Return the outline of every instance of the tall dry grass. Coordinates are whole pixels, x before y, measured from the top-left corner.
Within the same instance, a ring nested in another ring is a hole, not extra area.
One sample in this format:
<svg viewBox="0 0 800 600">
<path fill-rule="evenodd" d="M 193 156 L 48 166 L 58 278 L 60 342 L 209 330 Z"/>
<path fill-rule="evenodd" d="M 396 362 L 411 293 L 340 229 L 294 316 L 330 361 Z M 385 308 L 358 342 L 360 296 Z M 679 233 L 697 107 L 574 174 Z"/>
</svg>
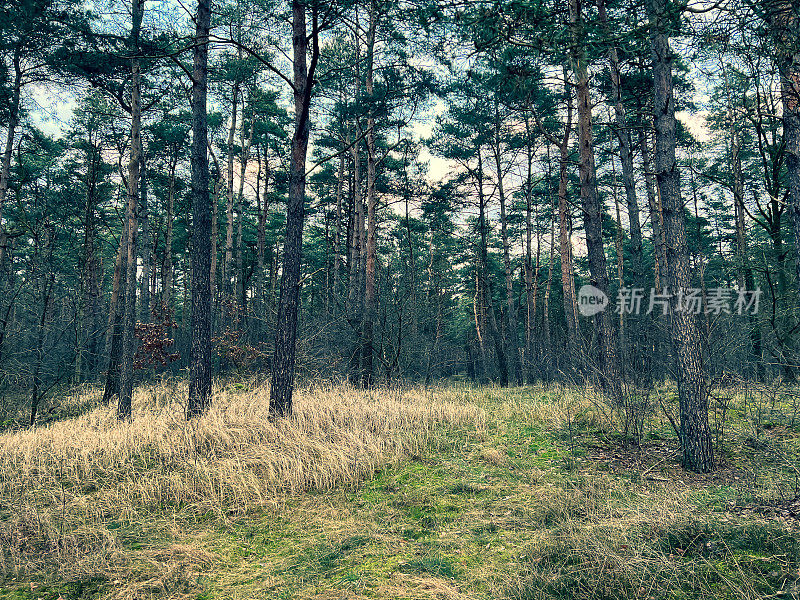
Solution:
<svg viewBox="0 0 800 600">
<path fill-rule="evenodd" d="M 91 575 L 121 561 L 119 534 L 128 524 L 145 518 L 149 510 L 160 514 L 169 509 L 186 514 L 224 516 L 274 504 L 283 494 L 355 483 L 386 464 L 418 451 L 439 437 L 443 426 L 483 426 L 484 414 L 480 408 L 415 389 L 364 392 L 334 385 L 315 385 L 297 393 L 293 418 L 275 421 L 268 419 L 269 389 L 244 385 L 216 389 L 213 408 L 202 418 L 187 422 L 184 415 L 185 383 L 177 382 L 139 387 L 134 398 L 134 421 L 118 423 L 113 407 L 98 407 L 78 417 L 37 428 L 0 434 L 0 574 L 6 576 L 37 572 L 63 577 Z"/>
</svg>

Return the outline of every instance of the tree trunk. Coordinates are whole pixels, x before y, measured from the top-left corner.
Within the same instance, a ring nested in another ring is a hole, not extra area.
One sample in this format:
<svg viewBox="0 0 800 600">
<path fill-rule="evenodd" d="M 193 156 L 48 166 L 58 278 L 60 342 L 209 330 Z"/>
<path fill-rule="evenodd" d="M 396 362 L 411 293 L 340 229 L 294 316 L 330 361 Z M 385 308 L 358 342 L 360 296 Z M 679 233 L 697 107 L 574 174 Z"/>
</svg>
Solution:
<svg viewBox="0 0 800 600">
<path fill-rule="evenodd" d="M 104 392 L 102 402 L 107 405 L 113 397 L 118 397 L 119 391 L 119 367 L 122 344 L 122 323 L 124 312 L 125 298 L 125 291 L 122 281 L 122 274 L 127 272 L 127 263 L 126 259 L 128 230 L 128 221 L 125 219 L 114 267 L 112 283 L 112 291 L 109 306 L 109 312 L 106 344 L 108 359 Z"/>
<path fill-rule="evenodd" d="M 753 291 L 755 287 L 753 272 L 747 257 L 748 253 L 745 218 L 744 193 L 744 179 L 742 170 L 741 151 L 741 135 L 735 117 L 735 112 L 731 106 L 731 124 L 730 128 L 731 140 L 731 166 L 733 174 L 734 184 L 733 190 L 735 223 L 736 227 L 737 281 L 740 290 Z M 757 315 L 749 315 L 750 327 L 750 347 L 752 359 L 754 363 L 754 377 L 759 381 L 764 379 L 764 366 L 762 358 L 762 352 L 761 331 Z"/>
<path fill-rule="evenodd" d="M 790 0 L 767 0 L 764 7 L 776 43 L 778 69 L 780 74 L 780 88 L 783 128 L 783 140 L 786 150 L 786 183 L 788 191 L 788 200 L 794 233 L 798 290 L 800 300 L 800 60 L 797 49 L 797 40 L 800 33 L 800 19 L 797 3 Z"/>
<path fill-rule="evenodd" d="M 151 276 L 153 268 L 154 241 L 150 231 L 150 225 L 148 201 L 148 185 L 147 170 L 143 150 L 139 160 L 141 166 L 139 179 L 140 183 L 139 213 L 140 217 L 142 246 L 141 250 L 142 264 L 142 271 L 140 285 L 140 294 L 139 321 L 145 323 L 150 322 L 152 313 L 150 287 Z"/>
<path fill-rule="evenodd" d="M 676 159 L 676 125 L 672 75 L 673 54 L 669 46 L 667 31 L 674 16 L 667 13 L 669 0 L 649 0 L 650 36 L 653 64 L 655 132 L 656 136 L 655 171 L 661 197 L 667 253 L 666 260 L 668 282 L 672 296 L 670 322 L 670 332 L 676 363 L 680 410 L 680 429 L 684 466 L 692 471 L 707 472 L 713 470 L 713 451 L 708 421 L 707 388 L 703 365 L 699 331 L 694 316 L 685 311 L 678 310 L 678 291 L 686 290 L 691 285 L 685 224 L 680 187 L 680 176 Z"/>
<path fill-rule="evenodd" d="M 630 238 L 630 248 L 632 257 L 631 266 L 631 279 L 634 285 L 638 286 L 641 282 L 644 274 L 641 226 L 639 216 L 639 210 L 635 186 L 633 155 L 631 148 L 631 136 L 626 121 L 626 110 L 622 99 L 620 63 L 617 48 L 612 44 L 608 51 L 611 83 L 611 93 L 614 110 L 614 132 L 618 140 L 622 170 L 622 178 L 626 196 Z M 598 6 L 599 17 L 607 34 L 610 34 L 604 0 L 600 0 Z"/>
<path fill-rule="evenodd" d="M 226 240 L 222 272 L 222 327 L 229 327 L 228 316 L 230 312 L 233 294 L 232 278 L 234 239 L 234 146 L 238 109 L 239 83 L 235 82 L 232 92 L 232 113 L 228 139 L 227 178 L 226 225 Z"/>
<path fill-rule="evenodd" d="M 654 256 L 654 284 L 657 288 L 662 290 L 667 286 L 666 273 L 666 247 L 664 238 L 663 217 L 660 198 L 657 193 L 650 151 L 648 135 L 644 128 L 640 128 L 639 135 L 645 181 L 648 199 L 649 214 L 653 236 Z"/>
<path fill-rule="evenodd" d="M 140 60 L 134 57 L 131 61 L 131 145 L 128 180 L 128 200 L 126 214 L 128 234 L 126 248 L 125 303 L 122 333 L 122 347 L 120 365 L 120 386 L 117 415 L 120 420 L 131 418 L 134 372 L 134 357 L 136 349 L 136 338 L 135 334 L 136 318 L 138 235 L 139 182 L 142 151 L 141 128 L 141 98 L 140 94 L 141 74 Z M 139 53 L 139 38 L 144 10 L 144 0 L 135 0 L 133 4 L 131 40 L 131 50 L 135 53 Z"/>
<path fill-rule="evenodd" d="M 220 179 L 213 184 L 213 193 L 210 193 L 211 211 L 211 253 L 210 284 L 212 303 L 212 328 L 214 320 L 220 317 L 221 296 L 218 283 L 218 271 L 219 253 L 218 249 L 219 233 L 219 208 L 220 200 L 224 186 L 224 182 Z"/>
<path fill-rule="evenodd" d="M 617 189 L 616 168 L 613 156 L 611 160 L 613 181 L 612 182 L 613 196 L 616 220 L 615 247 L 617 263 L 617 279 L 618 289 L 625 287 L 624 276 L 623 227 L 622 226 L 619 196 Z M 619 319 L 619 333 L 618 337 L 619 341 L 621 355 L 624 357 L 627 348 L 625 333 L 625 312 L 620 310 Z M 622 364 L 626 363 L 623 357 Z"/>
<path fill-rule="evenodd" d="M 551 220 L 550 235 L 550 247 L 547 280 L 543 305 L 543 328 L 545 349 L 551 349 L 551 331 L 549 313 L 550 299 L 552 286 L 555 257 L 555 226 L 556 214 L 553 210 L 553 216 Z M 548 374 L 553 365 L 551 355 L 548 355 L 546 366 L 548 370 Z"/>
<path fill-rule="evenodd" d="M 292 398 L 294 385 L 297 324 L 300 305 L 300 279 L 302 259 L 302 239 L 305 211 L 306 159 L 310 127 L 309 115 L 314 75 L 319 56 L 319 34 L 316 7 L 311 8 L 313 21 L 311 37 L 312 51 L 310 64 L 307 68 L 308 39 L 306 32 L 306 6 L 299 0 L 292 0 L 293 30 L 293 75 L 295 114 L 295 129 L 292 140 L 285 242 L 271 386 L 270 414 L 274 416 L 287 416 L 292 414 Z"/>
<path fill-rule="evenodd" d="M 91 140 L 86 152 L 86 196 L 84 210 L 83 264 L 81 270 L 80 288 L 82 293 L 80 308 L 79 325 L 80 331 L 77 342 L 74 375 L 74 382 L 78 383 L 94 374 L 96 364 L 100 313 L 100 274 L 101 268 L 97 250 L 96 212 L 97 204 L 98 164 L 101 160 L 99 148 L 92 144 Z"/>
<path fill-rule="evenodd" d="M 22 74 L 19 49 L 15 48 L 12 60 L 14 71 L 14 79 L 9 114 L 9 119 L 6 130 L 6 139 L 2 157 L 2 165 L 0 165 L 0 268 L 5 262 L 7 239 L 7 235 L 2 225 L 3 212 L 9 185 L 10 172 L 16 129 L 19 123 L 20 109 L 20 100 L 22 85 Z"/>
<path fill-rule="evenodd" d="M 335 299 L 338 299 L 340 291 L 341 269 L 341 245 L 342 203 L 344 184 L 345 159 L 344 147 L 339 158 L 339 165 L 337 177 L 334 241 L 333 287 L 329 291 Z M 338 304 L 334 304 L 334 310 L 337 305 Z"/>
<path fill-rule="evenodd" d="M 569 142 L 572 128 L 573 112 L 572 96 L 566 71 L 564 67 L 567 116 L 562 139 L 559 145 L 559 174 L 558 197 L 559 232 L 559 246 L 563 303 L 567 333 L 567 346 L 570 362 L 578 358 L 577 302 L 575 286 L 572 247 L 571 239 L 572 231 L 571 213 L 568 196 Z"/>
<path fill-rule="evenodd" d="M 209 195 L 209 182 L 207 120 L 208 39 L 210 26 L 211 0 L 198 0 L 192 80 L 192 102 L 193 132 L 191 160 L 192 208 L 193 225 L 191 251 L 192 284 L 191 295 L 191 341 L 189 363 L 189 391 L 186 413 L 187 419 L 200 415 L 211 406 L 212 309 L 211 280 L 212 242 L 212 208 Z"/>
<path fill-rule="evenodd" d="M 524 357 L 526 378 L 528 384 L 533 383 L 534 377 L 533 372 L 534 358 L 533 339 L 535 322 L 536 304 L 534 285 L 532 246 L 533 228 L 532 192 L 533 180 L 533 142 L 529 120 L 527 112 L 525 117 L 526 135 L 526 144 L 527 178 L 525 185 L 525 200 L 526 204 L 525 221 L 525 268 L 524 275 L 526 298 L 525 341 Z M 539 248 L 537 243 L 537 257 Z"/>
<path fill-rule="evenodd" d="M 249 160 L 250 149 L 254 132 L 255 118 L 252 119 L 249 134 L 245 139 L 244 114 L 243 106 L 242 121 L 242 150 L 239 187 L 237 197 L 237 231 L 235 255 L 236 306 L 236 314 L 239 328 L 243 331 L 246 325 L 242 322 L 245 318 L 244 308 L 245 308 L 246 283 L 243 270 L 243 233 L 244 211 L 244 186 L 246 171 Z"/>
<path fill-rule="evenodd" d="M 353 220 L 351 233 L 352 239 L 350 246 L 349 271 L 349 285 L 347 305 L 348 309 L 348 320 L 351 331 L 355 336 L 357 341 L 353 345 L 351 352 L 348 376 L 351 383 L 357 386 L 360 382 L 361 360 L 361 348 L 359 336 L 361 329 L 361 321 L 363 297 L 362 280 L 361 276 L 364 251 L 363 245 L 364 211 L 360 181 L 360 163 L 359 144 L 355 143 L 352 149 L 353 161 Z"/>
<path fill-rule="evenodd" d="M 479 204 L 479 221 L 480 237 L 478 270 L 480 286 L 482 297 L 482 307 L 485 311 L 490 333 L 493 339 L 499 376 L 499 382 L 502 387 L 507 387 L 509 383 L 508 367 L 504 341 L 497 322 L 493 306 L 493 298 L 488 275 L 488 239 L 489 227 L 486 214 L 487 204 L 483 189 L 484 181 L 481 151 L 479 147 L 478 152 L 478 182 Z"/>
<path fill-rule="evenodd" d="M 365 86 L 367 97 L 367 129 L 365 138 L 367 150 L 367 223 L 365 273 L 365 295 L 362 337 L 362 386 L 368 389 L 374 385 L 373 355 L 374 322 L 377 311 L 376 289 L 377 219 L 377 198 L 375 186 L 376 172 L 375 120 L 373 112 L 373 100 L 374 88 L 373 81 L 375 41 L 379 18 L 376 2 L 370 3 L 369 24 L 367 35 Z"/>
<path fill-rule="evenodd" d="M 608 296 L 609 292 L 609 282 L 602 236 L 602 207 L 598 198 L 592 128 L 592 108 L 589 90 L 589 80 L 585 45 L 583 41 L 584 29 L 579 0 L 570 0 L 570 15 L 573 45 L 572 58 L 576 81 L 578 120 L 580 192 L 583 215 L 591 283 Z M 616 334 L 610 314 L 606 311 L 601 311 L 594 316 L 594 326 L 599 348 L 599 370 L 603 387 L 615 397 L 619 395 L 620 376 L 617 359 Z"/>
<path fill-rule="evenodd" d="M 475 272 L 475 293 L 473 299 L 473 308 L 477 340 L 479 345 L 481 373 L 478 380 L 482 384 L 488 383 L 490 378 L 489 376 L 488 357 L 484 340 L 483 333 L 486 330 L 484 314 L 485 315 L 483 296 L 481 285 L 480 265 L 477 265 Z"/>
<path fill-rule="evenodd" d="M 48 314 L 50 310 L 53 288 L 55 281 L 55 271 L 51 269 L 42 288 L 42 310 L 38 325 L 37 334 L 35 362 L 32 378 L 31 408 L 29 425 L 33 427 L 35 423 L 39 404 L 42 397 L 41 386 L 42 388 L 41 373 L 44 356 L 44 344 Z M 53 249 L 55 242 L 54 237 L 55 231 L 46 231 L 47 260 L 43 261 L 47 266 L 51 264 Z"/>
<path fill-rule="evenodd" d="M 503 260 L 505 280 L 506 308 L 508 328 L 507 335 L 508 344 L 509 368 L 517 385 L 522 385 L 523 381 L 520 360 L 517 315 L 513 295 L 513 273 L 510 255 L 510 246 L 508 236 L 508 231 L 506 199 L 503 181 L 500 141 L 500 131 L 501 127 L 499 107 L 499 101 L 495 98 L 495 125 L 493 150 L 497 175 L 497 188 L 500 205 L 501 233 L 501 240 L 503 248 Z"/>
<path fill-rule="evenodd" d="M 266 240 L 266 226 L 269 210 L 269 189 L 270 167 L 266 147 L 264 153 L 264 174 L 263 193 L 262 198 L 259 204 L 259 210 L 257 232 L 257 266 L 258 270 L 257 283 L 257 297 L 258 301 L 256 310 L 260 324 L 266 317 L 266 304 L 265 300 L 266 288 L 265 284 L 266 274 L 265 260 Z"/>
<path fill-rule="evenodd" d="M 164 260 L 162 274 L 162 291 L 161 310 L 162 322 L 167 325 L 172 322 L 172 292 L 174 276 L 173 273 L 173 241 L 174 231 L 173 227 L 176 173 L 178 156 L 177 151 L 170 164 L 168 198 L 167 203 L 166 226 Z"/>
</svg>

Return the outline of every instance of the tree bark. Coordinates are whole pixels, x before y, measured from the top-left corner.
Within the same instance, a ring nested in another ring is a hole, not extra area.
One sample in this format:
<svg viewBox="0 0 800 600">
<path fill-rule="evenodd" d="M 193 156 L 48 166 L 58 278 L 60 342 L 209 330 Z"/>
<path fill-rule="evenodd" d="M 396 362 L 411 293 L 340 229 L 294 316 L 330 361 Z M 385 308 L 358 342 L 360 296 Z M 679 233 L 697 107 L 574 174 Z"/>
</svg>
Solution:
<svg viewBox="0 0 800 600">
<path fill-rule="evenodd" d="M 150 225 L 148 201 L 148 183 L 146 163 L 143 148 L 140 157 L 140 173 L 139 177 L 140 183 L 139 211 L 141 227 L 141 236 L 142 242 L 141 246 L 142 270 L 140 285 L 140 294 L 139 321 L 145 323 L 150 322 L 152 313 L 151 301 L 150 284 L 153 267 L 154 239 L 150 231 Z"/>
<path fill-rule="evenodd" d="M 551 331 L 549 311 L 555 259 L 556 250 L 555 239 L 555 226 L 556 214 L 554 210 L 550 225 L 550 246 L 548 268 L 548 272 L 543 305 L 543 324 L 544 344 L 545 348 L 551 349 Z M 548 354 L 545 365 L 548 375 L 553 365 L 552 360 L 552 356 Z"/>
<path fill-rule="evenodd" d="M 174 230 L 173 226 L 176 174 L 178 155 L 177 150 L 175 155 L 170 163 L 166 221 L 166 226 L 164 260 L 162 274 L 162 289 L 161 310 L 162 322 L 167 324 L 172 322 L 172 299 L 174 274 L 173 273 L 173 244 Z"/>
<path fill-rule="evenodd" d="M 138 238 L 138 218 L 142 148 L 141 131 L 141 68 L 139 59 L 135 57 L 131 59 L 131 125 L 130 158 L 128 172 L 128 200 L 126 214 L 128 234 L 126 248 L 125 302 L 122 332 L 122 347 L 120 365 L 120 385 L 117 415 L 120 420 L 131 418 L 134 371 L 134 357 L 136 349 L 136 313 Z M 131 51 L 138 55 L 140 33 L 144 10 L 144 0 L 133 0 L 131 40 Z"/>
<path fill-rule="evenodd" d="M 680 412 L 680 432 L 684 467 L 697 472 L 707 472 L 713 470 L 713 451 L 708 420 L 707 387 L 700 344 L 700 337 L 695 318 L 686 311 L 679 310 L 677 291 L 688 289 L 691 285 L 685 224 L 680 186 L 680 175 L 676 159 L 676 125 L 672 73 L 673 54 L 669 46 L 668 33 L 670 21 L 678 18 L 668 0 L 649 0 L 650 36 L 653 63 L 655 132 L 656 138 L 655 161 L 655 173 L 661 197 L 666 247 L 667 279 L 672 296 L 670 320 L 670 333 L 676 364 Z"/>
<path fill-rule="evenodd" d="M 621 71 L 617 48 L 612 44 L 608 51 L 611 86 L 611 93 L 614 110 L 614 125 L 613 129 L 619 144 L 620 159 L 622 168 L 622 178 L 626 196 L 629 225 L 631 260 L 631 281 L 637 286 L 641 283 L 644 274 L 643 259 L 643 246 L 638 203 L 635 186 L 633 155 L 631 148 L 631 136 L 626 121 L 626 111 L 622 98 Z M 606 33 L 610 34 L 604 0 L 599 0 L 598 7 L 598 13 Z"/>
<path fill-rule="evenodd" d="M 93 132 L 89 131 L 86 153 L 86 195 L 84 209 L 84 221 L 83 260 L 80 283 L 81 297 L 79 312 L 79 333 L 77 341 L 74 374 L 74 383 L 79 383 L 93 374 L 96 365 L 100 312 L 100 262 L 98 257 L 96 221 L 98 170 L 101 159 L 100 148 L 96 146 L 92 139 Z"/>
<path fill-rule="evenodd" d="M 748 251 L 745 218 L 744 193 L 744 178 L 742 169 L 741 150 L 741 136 L 736 117 L 736 111 L 731 100 L 730 105 L 730 121 L 731 167 L 733 178 L 734 213 L 736 230 L 737 282 L 740 290 L 754 290 L 755 286 L 753 272 L 748 259 Z M 749 315 L 750 327 L 750 352 L 754 365 L 753 376 L 760 382 L 764 377 L 764 366 L 762 358 L 762 347 L 760 326 L 757 315 Z"/>
<path fill-rule="evenodd" d="M 800 16 L 798 12 L 797 2 L 790 0 L 768 0 L 763 6 L 776 43 L 778 69 L 780 76 L 780 89 L 783 129 L 783 140 L 786 151 L 786 183 L 788 191 L 788 200 L 792 221 L 795 246 L 798 289 L 798 304 L 800 304 L 800 58 L 797 41 L 800 34 Z"/>
<path fill-rule="evenodd" d="M 365 389 L 374 386 L 373 352 L 374 322 L 377 311 L 376 287 L 377 223 L 377 198 L 375 186 L 376 178 L 376 157 L 374 105 L 374 50 L 379 17 L 376 2 L 371 2 L 366 43 L 366 60 L 365 89 L 367 96 L 367 129 L 365 139 L 367 150 L 367 217 L 364 313 L 362 327 L 362 384 Z"/>
<path fill-rule="evenodd" d="M 264 164 L 263 187 L 263 191 L 262 198 L 259 204 L 259 210 L 257 230 L 257 266 L 258 270 L 257 283 L 257 310 L 259 322 L 263 322 L 266 317 L 266 303 L 265 299 L 266 287 L 265 283 L 266 277 L 265 255 L 266 245 L 266 226 L 269 210 L 269 190 L 270 168 L 269 159 L 266 147 L 265 147 L 263 160 Z"/>
<path fill-rule="evenodd" d="M 37 328 L 35 364 L 32 376 L 31 407 L 29 423 L 32 427 L 35 423 L 39 404 L 42 398 L 41 388 L 42 384 L 41 372 L 44 358 L 44 344 L 46 332 L 45 328 L 50 310 L 55 279 L 55 271 L 51 268 L 50 272 L 42 286 L 42 310 Z M 55 231 L 49 229 L 45 232 L 48 258 L 43 263 L 50 266 L 53 252 Z"/>
<path fill-rule="evenodd" d="M 526 379 L 528 384 L 533 383 L 534 377 L 534 331 L 536 315 L 536 292 L 534 288 L 533 260 L 532 249 L 533 227 L 532 189 L 533 183 L 533 142 L 528 114 L 526 113 L 525 117 L 526 139 L 526 149 L 527 179 L 525 183 L 525 201 L 526 205 L 525 216 L 525 268 L 524 275 L 526 298 L 525 343 L 524 356 Z M 537 276 L 538 274 L 538 259 L 539 247 L 537 243 Z"/>
<path fill-rule="evenodd" d="M 279 417 L 291 415 L 295 373 L 297 325 L 300 305 L 300 279 L 302 259 L 302 238 L 305 214 L 306 159 L 310 127 L 309 116 L 314 75 L 319 57 L 319 33 L 316 7 L 312 7 L 311 60 L 307 67 L 308 41 L 306 29 L 306 6 L 299 0 L 292 0 L 293 56 L 293 76 L 295 119 L 295 129 L 292 140 L 285 242 L 271 386 L 270 414 Z"/>
<path fill-rule="evenodd" d="M 650 142 L 645 128 L 640 128 L 639 137 L 645 181 L 648 199 L 649 214 L 653 236 L 654 256 L 654 285 L 662 291 L 667 285 L 666 272 L 666 247 L 664 238 L 663 219 L 660 199 L 657 192 L 650 151 Z"/>
<path fill-rule="evenodd" d="M 212 209 L 209 192 L 209 182 L 207 120 L 208 39 L 210 26 L 211 0 L 198 0 L 192 80 L 192 100 L 193 134 L 191 160 L 192 208 L 193 223 L 191 253 L 192 278 L 191 301 L 191 340 L 189 364 L 189 393 L 186 412 L 187 418 L 199 416 L 211 406 L 212 302 L 211 288 L 212 232 Z"/>
<path fill-rule="evenodd" d="M 334 298 L 338 298 L 340 293 L 341 267 L 341 254 L 342 204 L 346 155 L 343 147 L 342 152 L 339 158 L 339 165 L 337 177 L 335 218 L 334 245 L 333 283 L 330 292 Z M 334 303 L 334 311 L 336 305 Z"/>
<path fill-rule="evenodd" d="M 479 223 L 480 237 L 478 257 L 478 273 L 479 285 L 482 297 L 481 307 L 485 312 L 489 330 L 493 340 L 494 344 L 499 377 L 499 384 L 503 387 L 507 387 L 509 383 L 508 365 L 504 341 L 497 322 L 493 306 L 493 298 L 488 276 L 488 241 L 489 227 L 486 213 L 487 209 L 487 203 L 483 188 L 484 182 L 481 149 L 478 147 L 478 173 L 479 213 Z"/>
<path fill-rule="evenodd" d="M 592 108 L 590 96 L 586 49 L 583 41 L 584 29 L 580 0 L 570 0 L 570 15 L 573 47 L 572 52 L 572 60 L 576 78 L 577 107 L 578 113 L 580 193 L 583 213 L 591 283 L 608 296 L 609 288 L 607 265 L 602 236 L 602 209 L 597 190 L 596 172 L 592 128 Z M 610 314 L 606 311 L 601 311 L 594 316 L 594 325 L 599 348 L 599 369 L 602 386 L 616 398 L 619 394 L 620 377 L 617 359 L 616 334 Z"/>
<path fill-rule="evenodd" d="M 558 198 L 559 234 L 559 245 L 561 276 L 563 299 L 563 306 L 567 331 L 567 347 L 570 360 L 574 361 L 577 357 L 578 349 L 577 304 L 574 276 L 573 258 L 571 238 L 572 232 L 572 222 L 568 196 L 569 143 L 573 122 L 573 101 L 565 67 L 564 71 L 567 112 L 567 117 L 562 138 L 558 146 L 559 150 L 559 175 Z"/>
<path fill-rule="evenodd" d="M 8 191 L 12 156 L 16 130 L 19 122 L 20 102 L 22 83 L 22 73 L 19 49 L 15 48 L 12 60 L 14 74 L 8 124 L 6 130 L 6 138 L 2 156 L 2 165 L 0 165 L 0 268 L 4 265 L 7 243 L 7 235 L 2 224 L 4 206 Z"/>
<path fill-rule="evenodd" d="M 224 257 L 222 268 L 222 327 L 229 327 L 228 317 L 230 311 L 230 304 L 233 298 L 232 272 L 233 262 L 234 237 L 234 144 L 237 125 L 239 86 L 238 80 L 234 85 L 232 91 L 232 110 L 231 123 L 228 136 L 227 179 L 226 224 L 226 238 Z"/>
<path fill-rule="evenodd" d="M 480 357 L 481 374 L 478 381 L 482 384 L 488 383 L 490 378 L 489 371 L 488 355 L 483 335 L 486 328 L 484 315 L 485 315 L 483 296 L 481 288 L 481 283 L 480 266 L 478 265 L 475 271 L 475 293 L 473 297 L 473 309 L 475 324 L 477 341 L 479 346 Z"/>
<path fill-rule="evenodd" d="M 506 308 L 508 328 L 507 335 L 508 344 L 509 368 L 516 384 L 521 386 L 523 382 L 519 346 L 517 314 L 513 295 L 513 272 L 511 262 L 505 189 L 504 189 L 500 142 L 500 131 L 501 127 L 499 106 L 499 102 L 496 97 L 494 101 L 495 115 L 494 140 L 493 151 L 495 162 L 495 168 L 497 172 L 497 188 L 500 204 L 501 238 L 503 249 L 503 260 L 505 280 Z"/>
<path fill-rule="evenodd" d="M 243 269 L 243 233 L 244 211 L 244 184 L 255 125 L 255 117 L 252 118 L 249 134 L 245 137 L 244 107 L 243 105 L 242 118 L 242 150 L 239 187 L 237 197 L 237 232 L 235 254 L 236 308 L 236 315 L 239 328 L 244 331 L 245 325 L 242 321 L 245 319 L 246 285 Z"/>
<path fill-rule="evenodd" d="M 361 317 L 363 313 L 362 306 L 364 296 L 362 284 L 362 280 L 364 249 L 364 205 L 361 193 L 360 175 L 360 162 L 359 143 L 355 142 L 352 149 L 353 167 L 353 206 L 352 210 L 353 220 L 351 232 L 352 236 L 350 246 L 349 269 L 349 284 L 347 304 L 348 310 L 348 320 L 351 330 L 358 338 L 361 331 Z M 360 382 L 361 360 L 361 348 L 359 338 L 351 350 L 348 376 L 351 383 L 357 386 Z"/>
<path fill-rule="evenodd" d="M 118 397 L 119 391 L 119 367 L 122 343 L 122 324 L 125 303 L 124 299 L 125 293 L 122 281 L 122 274 L 127 272 L 126 260 L 128 229 L 128 221 L 125 219 L 115 262 L 112 283 L 112 291 L 109 304 L 108 331 L 106 344 L 108 360 L 103 398 L 103 404 L 108 404 L 113 397 Z"/>
</svg>

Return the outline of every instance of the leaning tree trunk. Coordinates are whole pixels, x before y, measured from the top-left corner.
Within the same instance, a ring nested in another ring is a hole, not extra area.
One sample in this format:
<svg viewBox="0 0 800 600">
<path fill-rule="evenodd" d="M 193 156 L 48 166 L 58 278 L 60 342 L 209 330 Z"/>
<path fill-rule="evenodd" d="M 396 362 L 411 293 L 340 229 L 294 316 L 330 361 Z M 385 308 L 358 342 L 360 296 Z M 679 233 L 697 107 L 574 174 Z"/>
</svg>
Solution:
<svg viewBox="0 0 800 600">
<path fill-rule="evenodd" d="M 626 111 L 622 98 L 621 70 L 617 48 L 612 44 L 609 49 L 608 53 L 611 83 L 611 98 L 614 108 L 614 131 L 619 144 L 620 159 L 622 167 L 622 178 L 626 195 L 630 240 L 632 281 L 635 286 L 641 285 L 644 270 L 643 263 L 643 246 L 638 203 L 636 192 L 631 137 L 626 121 Z M 604 0 L 599 0 L 598 11 L 606 33 L 610 34 Z"/>
<path fill-rule="evenodd" d="M 685 468 L 699 472 L 707 472 L 713 470 L 713 451 L 708 419 L 707 387 L 697 324 L 694 316 L 679 309 L 677 292 L 688 289 L 691 281 L 685 223 L 680 187 L 680 175 L 676 159 L 676 124 L 672 74 L 673 55 L 669 45 L 668 34 L 670 17 L 667 13 L 670 0 L 650 0 L 649 4 L 654 85 L 654 107 L 656 144 L 655 151 L 655 171 L 661 198 L 666 246 L 666 264 L 668 285 L 672 295 L 670 321 L 670 333 L 676 365 L 680 412 L 680 434 Z"/>
<path fill-rule="evenodd" d="M 138 221 L 140 174 L 142 150 L 141 129 L 141 98 L 140 94 L 141 76 L 141 67 L 139 59 L 135 57 L 131 60 L 131 147 L 128 182 L 128 199 L 126 217 L 128 234 L 126 247 L 125 299 L 122 335 L 122 347 L 120 365 L 120 385 L 117 415 L 120 420 L 131 418 L 134 372 L 134 356 L 136 349 L 136 300 L 138 240 Z M 133 6 L 131 40 L 131 51 L 138 54 L 140 32 L 144 9 L 144 0 L 135 0 Z"/>
<path fill-rule="evenodd" d="M 211 291 L 212 215 L 209 190 L 209 173 L 207 149 L 207 71 L 211 0 L 198 0 L 192 80 L 192 98 L 193 134 L 191 160 L 192 206 L 193 225 L 191 249 L 191 341 L 189 363 L 189 394 L 187 404 L 187 418 L 201 415 L 211 405 L 212 297 Z"/>
<path fill-rule="evenodd" d="M 302 257 L 302 238 L 305 214 L 306 160 L 310 128 L 309 116 L 314 75 L 319 56 L 318 22 L 316 8 L 312 7 L 313 21 L 311 38 L 312 52 L 310 64 L 307 68 L 308 40 L 306 30 L 306 5 L 299 0 L 292 0 L 293 25 L 293 77 L 295 112 L 295 130 L 292 139 L 283 266 L 279 300 L 269 408 L 270 414 L 277 417 L 291 415 L 295 372 L 297 326 L 300 303 L 300 280 Z"/>
</svg>

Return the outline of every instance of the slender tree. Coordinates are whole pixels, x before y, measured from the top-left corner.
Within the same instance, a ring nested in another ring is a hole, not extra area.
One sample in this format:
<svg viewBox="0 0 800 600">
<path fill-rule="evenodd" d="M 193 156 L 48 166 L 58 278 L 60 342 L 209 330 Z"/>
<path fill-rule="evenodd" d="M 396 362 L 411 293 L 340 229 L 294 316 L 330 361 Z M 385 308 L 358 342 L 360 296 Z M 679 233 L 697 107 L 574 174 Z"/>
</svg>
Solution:
<svg viewBox="0 0 800 600">
<path fill-rule="evenodd" d="M 191 297 L 191 336 L 189 388 L 187 407 L 187 418 L 197 417 L 211 406 L 212 346 L 211 244 L 212 220 L 209 188 L 207 102 L 208 56 L 211 7 L 211 0 L 198 0 L 192 78 L 192 147 L 191 164 L 193 229 L 191 251 L 192 282 Z"/>
<path fill-rule="evenodd" d="M 693 471 L 707 472 L 713 469 L 713 449 L 708 420 L 708 392 L 698 329 L 694 316 L 680 306 L 680 291 L 690 289 L 691 283 L 685 221 L 680 186 L 680 174 L 676 158 L 677 137 L 672 73 L 674 56 L 669 44 L 669 34 L 680 15 L 675 5 L 669 0 L 649 0 L 650 32 L 654 82 L 655 172 L 662 205 L 666 251 L 667 282 L 671 293 L 670 332 L 676 367 L 680 412 L 680 432 L 684 467 Z"/>
<path fill-rule="evenodd" d="M 312 26 L 309 36 L 306 24 L 306 5 L 299 0 L 292 0 L 293 86 L 295 116 L 290 161 L 289 188 L 283 266 L 281 279 L 271 385 L 270 414 L 279 417 L 291 415 L 295 373 L 297 328 L 300 299 L 303 230 L 305 218 L 306 159 L 310 129 L 310 110 L 314 77 L 320 54 L 318 8 L 316 4 L 311 4 Z M 311 44 L 311 59 L 307 61 L 309 37 Z"/>
<path fill-rule="evenodd" d="M 120 387 L 117 414 L 119 419 L 126 419 L 131 417 L 134 376 L 134 356 L 136 349 L 135 327 L 136 323 L 136 299 L 138 240 L 138 219 L 142 147 L 141 132 L 141 62 L 138 56 L 140 45 L 141 26 L 144 13 L 145 0 L 133 0 L 132 9 L 132 24 L 130 40 L 131 62 L 131 125 L 130 158 L 128 169 L 128 199 L 126 213 L 127 230 L 126 249 L 125 296 L 120 367 Z"/>
</svg>

